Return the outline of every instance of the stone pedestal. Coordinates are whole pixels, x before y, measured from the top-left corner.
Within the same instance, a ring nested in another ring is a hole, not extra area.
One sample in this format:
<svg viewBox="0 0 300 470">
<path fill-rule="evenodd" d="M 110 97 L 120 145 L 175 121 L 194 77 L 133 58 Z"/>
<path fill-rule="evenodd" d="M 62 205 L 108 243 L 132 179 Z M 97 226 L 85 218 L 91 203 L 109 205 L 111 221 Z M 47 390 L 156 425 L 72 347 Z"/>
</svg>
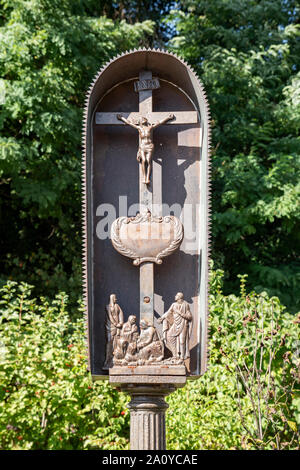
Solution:
<svg viewBox="0 0 300 470">
<path fill-rule="evenodd" d="M 130 446 L 131 450 L 166 450 L 166 438 L 165 415 L 168 405 L 164 398 L 178 388 L 184 386 L 186 382 L 186 371 L 185 366 L 159 366 L 113 367 L 110 371 L 110 383 L 130 395 L 131 400 L 128 406 L 130 413 Z"/>
</svg>

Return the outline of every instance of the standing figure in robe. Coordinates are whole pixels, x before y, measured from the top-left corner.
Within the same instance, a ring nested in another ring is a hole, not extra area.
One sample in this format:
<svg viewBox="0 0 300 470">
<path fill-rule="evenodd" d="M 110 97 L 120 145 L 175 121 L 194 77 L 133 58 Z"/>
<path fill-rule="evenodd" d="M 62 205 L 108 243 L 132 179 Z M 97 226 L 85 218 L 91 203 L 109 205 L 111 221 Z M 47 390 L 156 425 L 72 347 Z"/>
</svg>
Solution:
<svg viewBox="0 0 300 470">
<path fill-rule="evenodd" d="M 119 339 L 124 321 L 124 316 L 123 312 L 121 308 L 117 303 L 117 299 L 115 294 L 110 294 L 110 303 L 106 307 L 106 318 L 105 322 L 106 338 L 106 356 L 105 363 L 102 369 L 109 369 L 113 364 L 113 352 L 116 347 L 118 339 Z"/>
<path fill-rule="evenodd" d="M 158 323 L 163 323 L 163 336 L 165 344 L 169 347 L 174 357 L 179 360 L 184 360 L 190 358 L 189 341 L 191 335 L 192 323 L 192 316 L 189 305 L 184 299 L 183 293 L 180 292 L 175 295 L 175 301 L 164 315 L 158 319 Z"/>
</svg>

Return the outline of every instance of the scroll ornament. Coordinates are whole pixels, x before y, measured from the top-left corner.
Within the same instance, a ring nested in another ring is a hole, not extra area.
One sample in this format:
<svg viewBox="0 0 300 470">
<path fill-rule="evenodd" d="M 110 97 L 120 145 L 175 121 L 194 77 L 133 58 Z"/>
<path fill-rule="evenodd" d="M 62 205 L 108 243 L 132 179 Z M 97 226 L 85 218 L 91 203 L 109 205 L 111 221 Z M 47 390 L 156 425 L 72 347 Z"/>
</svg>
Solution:
<svg viewBox="0 0 300 470">
<path fill-rule="evenodd" d="M 180 245 L 183 239 L 183 226 L 179 219 L 174 216 L 152 216 L 149 211 L 143 215 L 139 213 L 134 217 L 120 217 L 113 222 L 111 229 L 111 240 L 114 247 L 119 253 L 134 260 L 133 265 L 138 266 L 143 262 L 154 262 L 161 265 L 163 258 L 173 253 Z"/>
</svg>

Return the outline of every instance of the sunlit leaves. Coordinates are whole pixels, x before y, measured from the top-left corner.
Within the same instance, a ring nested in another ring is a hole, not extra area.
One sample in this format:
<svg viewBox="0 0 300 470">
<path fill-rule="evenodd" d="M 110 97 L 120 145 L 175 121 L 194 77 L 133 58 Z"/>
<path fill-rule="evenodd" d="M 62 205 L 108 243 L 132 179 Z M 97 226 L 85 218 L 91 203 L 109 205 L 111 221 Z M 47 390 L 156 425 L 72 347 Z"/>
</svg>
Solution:
<svg viewBox="0 0 300 470">
<path fill-rule="evenodd" d="M 24 284 L 9 283 L 1 290 L 0 313 L 1 356 L 0 363 L 0 449 L 77 449 L 98 447 L 102 448 L 127 447 L 128 414 L 123 412 L 125 408 L 125 398 L 109 387 L 107 383 L 92 384 L 86 369 L 86 359 L 82 319 L 71 323 L 69 314 L 66 295 L 60 294 L 51 303 L 42 297 L 39 301 L 31 297 L 30 286 Z"/>
</svg>

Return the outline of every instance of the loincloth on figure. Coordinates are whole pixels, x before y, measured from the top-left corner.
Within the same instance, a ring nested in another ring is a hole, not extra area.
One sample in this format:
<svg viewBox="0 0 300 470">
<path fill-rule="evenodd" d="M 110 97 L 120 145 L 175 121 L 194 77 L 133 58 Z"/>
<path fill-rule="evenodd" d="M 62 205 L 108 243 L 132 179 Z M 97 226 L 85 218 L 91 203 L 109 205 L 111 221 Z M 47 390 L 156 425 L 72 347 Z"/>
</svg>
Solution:
<svg viewBox="0 0 300 470">
<path fill-rule="evenodd" d="M 137 154 L 137 160 L 140 162 L 142 159 L 142 152 L 152 152 L 154 149 L 154 145 L 153 143 L 150 143 L 146 144 L 142 144 L 139 148 Z"/>
</svg>

